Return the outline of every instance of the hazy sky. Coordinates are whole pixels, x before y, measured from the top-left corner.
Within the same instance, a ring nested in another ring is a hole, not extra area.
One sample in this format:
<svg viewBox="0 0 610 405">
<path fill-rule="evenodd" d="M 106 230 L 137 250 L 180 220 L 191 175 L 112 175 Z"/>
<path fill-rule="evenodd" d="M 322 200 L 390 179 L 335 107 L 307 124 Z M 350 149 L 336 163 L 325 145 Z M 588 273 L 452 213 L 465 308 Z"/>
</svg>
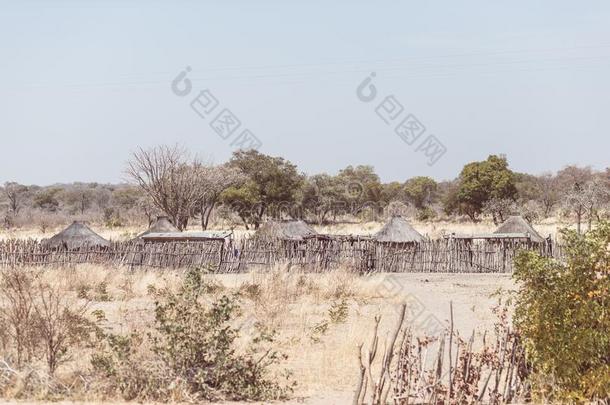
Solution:
<svg viewBox="0 0 610 405">
<path fill-rule="evenodd" d="M 604 168 L 609 164 L 610 130 L 610 1 L 416 1 L 299 1 L 50 1 L 0 1 L 0 183 L 9 180 L 40 184 L 75 181 L 121 182 L 124 164 L 133 149 L 161 144 L 181 143 L 211 162 L 228 160 L 234 148 L 210 128 L 211 117 L 203 119 L 192 110 L 189 103 L 201 90 L 208 89 L 220 103 L 218 109 L 227 108 L 262 141 L 261 152 L 285 157 L 310 174 L 323 171 L 333 173 L 349 164 L 372 164 L 384 181 L 404 180 L 415 175 L 429 175 L 441 179 L 455 177 L 464 163 L 495 153 L 506 153 L 513 170 L 541 173 L 575 163 Z M 424 136 L 434 134 L 448 151 L 431 167 L 422 152 L 402 141 L 374 111 L 379 102 L 391 94 L 404 106 L 404 114 L 413 114 L 427 127 Z M 171 90 L 171 81 L 187 66 L 191 66 L 192 94 L 178 98 Z M 356 87 L 373 71 L 378 98 L 367 104 L 356 97 Z"/>
</svg>

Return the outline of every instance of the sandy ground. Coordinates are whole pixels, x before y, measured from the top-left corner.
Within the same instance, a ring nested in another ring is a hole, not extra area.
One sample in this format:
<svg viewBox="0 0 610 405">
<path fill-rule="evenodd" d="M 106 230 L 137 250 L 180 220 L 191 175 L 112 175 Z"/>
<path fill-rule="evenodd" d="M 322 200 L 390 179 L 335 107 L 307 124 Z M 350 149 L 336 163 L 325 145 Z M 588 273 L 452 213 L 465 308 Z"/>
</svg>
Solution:
<svg viewBox="0 0 610 405">
<path fill-rule="evenodd" d="M 499 301 L 498 291 L 514 289 L 514 284 L 509 275 L 473 274 L 441 274 L 423 273 L 401 274 L 378 274 L 364 277 L 342 274 L 306 275 L 309 285 L 307 292 L 296 293 L 292 286 L 296 278 L 304 275 L 268 274 L 249 274 L 208 276 L 226 291 L 237 289 L 248 283 L 266 285 L 270 292 L 265 298 L 266 305 L 245 305 L 246 315 L 273 325 L 279 332 L 279 349 L 289 356 L 285 366 L 293 372 L 298 385 L 293 399 L 284 404 L 351 404 L 352 391 L 358 374 L 357 350 L 358 344 L 368 345 L 376 316 L 381 316 L 380 336 L 384 341 L 396 323 L 398 309 L 401 303 L 407 303 L 407 319 L 417 334 L 436 334 L 448 325 L 450 301 L 453 305 L 455 330 L 467 338 L 474 330 L 479 337 L 485 331 L 491 332 L 495 319 L 492 309 Z M 88 282 L 94 284 L 100 279 L 108 283 L 112 301 L 94 303 L 94 309 L 103 309 L 109 320 L 114 320 L 117 329 L 145 326 L 151 319 L 151 299 L 145 292 L 149 286 L 175 283 L 182 276 L 171 272 L 162 273 L 138 272 L 126 275 L 115 270 L 102 273 L 90 268 L 84 268 Z M 331 323 L 325 333 L 317 335 L 313 332 L 316 325 L 328 318 L 328 310 L 338 291 L 347 291 L 348 316 L 344 323 Z M 131 278 L 128 295 L 123 291 L 126 277 Z"/>
</svg>

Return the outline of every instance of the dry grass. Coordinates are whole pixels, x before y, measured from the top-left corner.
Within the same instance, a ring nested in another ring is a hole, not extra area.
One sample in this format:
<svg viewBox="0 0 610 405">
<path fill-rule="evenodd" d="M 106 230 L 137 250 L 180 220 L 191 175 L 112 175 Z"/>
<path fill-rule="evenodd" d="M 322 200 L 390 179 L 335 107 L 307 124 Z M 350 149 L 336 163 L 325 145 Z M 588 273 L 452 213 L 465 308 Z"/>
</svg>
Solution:
<svg viewBox="0 0 610 405">
<path fill-rule="evenodd" d="M 357 345 L 367 341 L 376 315 L 382 315 L 381 331 L 389 331 L 394 324 L 399 303 L 406 302 L 413 307 L 411 322 L 424 333 L 424 320 L 431 317 L 442 323 L 448 316 L 449 301 L 453 301 L 456 315 L 456 328 L 468 336 L 473 329 L 481 331 L 491 328 L 494 319 L 491 309 L 497 302 L 497 298 L 490 296 L 499 288 L 509 289 L 513 286 L 509 276 L 462 274 L 381 274 L 364 277 L 341 271 L 323 274 L 306 274 L 278 266 L 270 272 L 255 271 L 247 274 L 207 275 L 208 282 L 215 286 L 210 298 L 237 291 L 242 295 L 243 319 L 259 322 L 278 331 L 278 348 L 289 356 L 286 366 L 294 372 L 294 378 L 298 381 L 297 396 L 350 398 L 357 376 L 356 355 Z M 103 310 L 109 322 L 110 328 L 117 332 L 127 333 L 132 330 L 144 330 L 152 324 L 154 297 L 150 292 L 154 289 L 176 289 L 184 274 L 180 271 L 129 271 L 125 269 L 86 265 L 68 269 L 48 269 L 41 276 L 53 283 L 60 283 L 68 294 L 92 299 L 90 310 Z M 60 371 L 67 372 L 89 368 L 88 356 L 77 356 L 76 360 L 64 366 Z M 344 302 L 348 311 L 345 319 L 333 320 L 329 310 L 339 308 Z"/>
</svg>

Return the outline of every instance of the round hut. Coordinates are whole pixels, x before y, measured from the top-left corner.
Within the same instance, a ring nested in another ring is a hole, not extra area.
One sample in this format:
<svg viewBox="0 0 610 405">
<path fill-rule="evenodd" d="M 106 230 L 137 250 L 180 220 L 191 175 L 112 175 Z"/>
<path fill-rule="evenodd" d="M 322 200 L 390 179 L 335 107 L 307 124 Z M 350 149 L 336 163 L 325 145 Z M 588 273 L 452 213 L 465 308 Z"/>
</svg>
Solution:
<svg viewBox="0 0 610 405">
<path fill-rule="evenodd" d="M 103 238 L 92 230 L 84 223 L 80 221 L 74 221 L 71 225 L 57 234 L 43 242 L 43 246 L 54 249 L 61 249 L 72 250 L 84 247 L 100 247 L 109 248 L 111 244 L 109 241 Z"/>
<path fill-rule="evenodd" d="M 137 236 L 135 239 L 139 239 L 146 235 L 153 233 L 173 233 L 180 232 L 171 222 L 167 216 L 158 216 L 155 222 L 145 231 Z"/>
<path fill-rule="evenodd" d="M 317 235 L 317 232 L 311 227 L 301 220 L 283 221 L 270 220 L 264 223 L 255 234 L 257 238 L 271 240 L 298 241 L 303 241 L 308 237 Z"/>
<path fill-rule="evenodd" d="M 496 235 L 504 235 L 508 239 L 529 238 L 530 241 L 534 243 L 542 243 L 546 240 L 522 217 L 517 215 L 515 216 L 511 216 L 502 224 L 498 227 L 494 233 Z"/>
<path fill-rule="evenodd" d="M 418 243 L 424 241 L 424 237 L 411 226 L 407 220 L 400 216 L 393 216 L 383 227 L 383 228 L 374 235 L 374 238 L 377 242 L 386 243 L 405 244 L 410 243 Z"/>
</svg>

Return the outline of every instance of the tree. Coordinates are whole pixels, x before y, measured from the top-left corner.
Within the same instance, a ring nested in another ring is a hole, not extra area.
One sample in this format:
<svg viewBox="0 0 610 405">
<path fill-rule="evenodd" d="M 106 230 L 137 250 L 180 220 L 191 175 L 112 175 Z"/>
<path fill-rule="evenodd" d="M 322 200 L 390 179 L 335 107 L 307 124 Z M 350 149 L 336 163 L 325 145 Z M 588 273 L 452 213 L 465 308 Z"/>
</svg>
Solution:
<svg viewBox="0 0 610 405">
<path fill-rule="evenodd" d="M 223 192 L 231 187 L 239 186 L 245 182 L 246 178 L 239 170 L 227 164 L 216 166 L 203 166 L 199 168 L 196 179 L 199 183 L 197 187 L 202 193 L 197 200 L 197 206 L 198 212 L 201 218 L 201 226 L 203 230 L 206 230 L 209 224 L 210 216 L 220 197 Z"/>
<path fill-rule="evenodd" d="M 380 205 L 383 200 L 383 187 L 378 176 L 375 172 L 373 166 L 364 165 L 360 165 L 355 167 L 349 166 L 341 170 L 337 176 L 340 186 L 343 190 L 343 196 L 341 204 L 345 204 L 351 214 L 358 214 L 367 209 L 372 209 L 376 214 L 382 211 Z"/>
<path fill-rule="evenodd" d="M 249 218 L 257 230 L 264 216 L 269 212 L 275 217 L 281 216 L 280 208 L 286 206 L 294 206 L 299 189 L 302 187 L 304 176 L 297 172 L 296 166 L 282 158 L 265 155 L 255 150 L 239 151 L 235 152 L 229 163 L 229 167 L 236 168 L 249 179 L 240 187 L 227 189 L 230 198 L 224 199 L 232 204 L 240 207 L 242 219 Z M 251 214 L 243 216 L 245 210 L 249 210 Z"/>
<path fill-rule="evenodd" d="M 67 189 L 63 193 L 63 200 L 71 207 L 73 211 L 82 214 L 86 213 L 84 212 L 89 209 L 94 198 L 94 191 L 88 186 L 84 184 L 77 184 Z"/>
<path fill-rule="evenodd" d="M 200 184 L 197 180 L 199 165 L 191 159 L 186 150 L 177 146 L 161 146 L 146 150 L 140 149 L 132 154 L 132 158 L 127 165 L 127 173 L 151 199 L 156 206 L 169 217 L 174 225 L 181 230 L 186 229 L 190 217 L 201 195 Z"/>
<path fill-rule="evenodd" d="M 597 211 L 600 204 L 608 199 L 609 192 L 605 184 L 600 178 L 596 178 L 581 185 L 580 183 L 575 183 L 573 190 L 567 193 L 565 200 L 565 207 L 570 211 L 574 213 L 576 221 L 577 232 L 581 234 L 581 226 L 583 218 L 586 216 L 588 220 L 588 230 L 591 230 L 593 221 L 597 218 Z"/>
<path fill-rule="evenodd" d="M 136 208 L 138 204 L 138 200 L 141 198 L 142 194 L 134 187 L 129 186 L 127 187 L 122 187 L 114 190 L 112 194 L 112 199 L 114 204 L 121 210 L 126 211 Z"/>
<path fill-rule="evenodd" d="M 491 198 L 484 203 L 482 212 L 491 216 L 493 221 L 496 226 L 504 222 L 509 215 L 513 214 L 516 210 L 516 205 L 515 201 L 511 199 L 507 199 Z"/>
<path fill-rule="evenodd" d="M 247 180 L 246 182 L 238 187 L 230 187 L 223 192 L 220 197 L 222 204 L 227 206 L 238 215 L 243 222 L 246 229 L 250 230 L 250 224 L 260 223 L 260 218 L 257 216 L 258 212 L 257 208 L 260 203 L 258 189 L 252 180 Z"/>
<path fill-rule="evenodd" d="M 550 217 L 554 207 L 561 201 L 561 191 L 558 179 L 551 174 L 545 174 L 538 177 L 538 187 L 539 195 L 537 198 L 542 205 L 544 218 Z"/>
<path fill-rule="evenodd" d="M 11 215 L 16 215 L 22 207 L 22 198 L 24 194 L 28 189 L 28 187 L 15 182 L 6 182 L 4 186 L 4 192 L 8 201 L 8 210 Z"/>
<path fill-rule="evenodd" d="M 585 184 L 593 179 L 593 173 L 591 167 L 588 166 L 584 167 L 580 167 L 573 165 L 564 168 L 557 173 L 556 177 L 559 188 L 563 191 L 564 195 L 572 191 L 578 187 L 582 188 Z"/>
<path fill-rule="evenodd" d="M 61 189 L 56 187 L 52 188 L 46 189 L 41 190 L 35 194 L 34 199 L 34 207 L 39 208 L 45 211 L 56 212 L 59 206 L 59 200 L 56 198 Z"/>
<path fill-rule="evenodd" d="M 459 213 L 468 215 L 471 220 L 476 221 L 481 213 L 486 202 L 492 199 L 509 199 L 514 200 L 517 192 L 515 185 L 514 174 L 508 167 L 506 158 L 494 155 L 490 155 L 486 161 L 474 162 L 465 165 L 459 176 L 459 185 L 452 205 Z"/>
<path fill-rule="evenodd" d="M 337 177 L 326 174 L 320 174 L 309 177 L 306 181 L 302 190 L 301 207 L 308 213 L 312 214 L 318 224 L 324 223 L 327 217 L 333 210 L 337 208 L 337 204 L 341 202 L 343 197 L 343 190 L 340 181 Z"/>
<path fill-rule="evenodd" d="M 407 180 L 404 186 L 406 196 L 409 202 L 415 206 L 419 210 L 426 208 L 436 200 L 438 185 L 431 177 L 419 176 Z"/>
<path fill-rule="evenodd" d="M 396 181 L 388 183 L 382 184 L 382 192 L 381 199 L 386 206 L 392 202 L 406 202 L 407 198 L 405 191 L 404 184 Z"/>
</svg>

